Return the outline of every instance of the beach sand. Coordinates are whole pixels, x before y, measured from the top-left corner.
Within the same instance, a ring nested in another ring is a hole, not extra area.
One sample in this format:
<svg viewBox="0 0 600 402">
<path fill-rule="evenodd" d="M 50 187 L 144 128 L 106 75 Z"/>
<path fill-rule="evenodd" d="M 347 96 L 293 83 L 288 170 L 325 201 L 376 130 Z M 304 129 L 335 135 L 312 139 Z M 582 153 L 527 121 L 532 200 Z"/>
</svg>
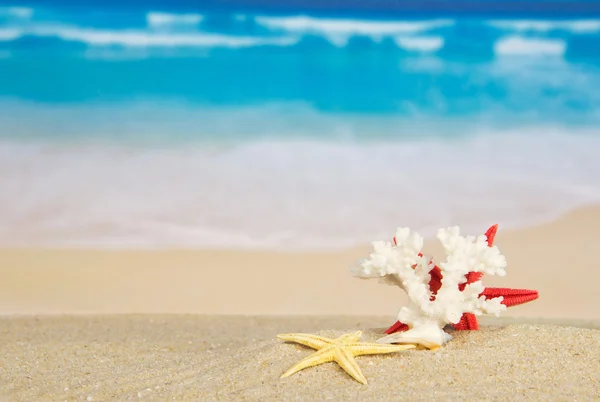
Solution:
<svg viewBox="0 0 600 402">
<path fill-rule="evenodd" d="M 293 253 L 246 251 L 205 251 L 171 250 L 137 251 L 46 250 L 36 249 L 0 250 L 0 314 L 88 314 L 145 313 L 284 315 L 386 315 L 393 317 L 406 301 L 405 293 L 398 288 L 379 284 L 374 280 L 361 280 L 350 275 L 348 268 L 359 259 L 367 257 L 371 248 L 367 246 L 342 251 Z M 511 316 L 553 318 L 600 319 L 600 252 L 600 206 L 593 206 L 575 211 L 551 223 L 516 231 L 499 230 L 495 242 L 508 260 L 507 277 L 486 277 L 483 282 L 488 286 L 537 289 L 540 293 L 540 300 L 509 309 L 506 314 Z M 429 241 L 426 247 L 436 256 L 441 255 L 436 241 Z M 390 227 L 390 241 L 396 231 Z"/>
<path fill-rule="evenodd" d="M 245 400 L 387 400 L 394 399 L 429 400 L 480 399 L 495 400 L 592 400 L 600 398 L 600 262 L 599 243 L 600 206 L 592 206 L 569 213 L 554 222 L 513 232 L 500 229 L 495 242 L 508 259 L 507 277 L 483 279 L 486 285 L 540 290 L 540 300 L 509 309 L 502 320 L 484 318 L 482 331 L 454 332 L 455 339 L 438 351 L 405 351 L 396 355 L 356 357 L 370 384 L 358 384 L 333 363 L 310 368 L 284 380 L 278 378 L 287 368 L 312 352 L 309 348 L 276 340 L 277 333 L 304 332 L 334 336 L 361 328 L 367 341 L 376 339 L 395 319 L 396 312 L 406 301 L 403 291 L 350 276 L 348 266 L 369 253 L 369 245 L 345 251 L 300 253 L 171 250 L 139 251 L 47 250 L 35 249 L 0 250 L 0 360 L 0 400 L 124 400 L 128 399 Z M 435 255 L 441 254 L 433 241 L 426 246 Z"/>
<path fill-rule="evenodd" d="M 375 341 L 389 320 L 385 317 L 258 317 L 121 315 L 121 316 L 10 318 L 0 318 L 0 358 L 1 400 L 175 400 L 415 400 L 597 400 L 600 396 L 600 330 L 529 324 L 487 327 L 479 331 L 454 332 L 455 339 L 437 351 L 413 350 L 388 355 L 360 356 L 355 359 L 369 382 L 366 386 L 356 382 L 333 362 L 306 369 L 288 378 L 280 379 L 281 374 L 295 363 L 313 352 L 310 348 L 277 340 L 274 335 L 284 332 L 318 332 L 326 336 L 335 336 L 361 328 L 364 340 Z"/>
</svg>

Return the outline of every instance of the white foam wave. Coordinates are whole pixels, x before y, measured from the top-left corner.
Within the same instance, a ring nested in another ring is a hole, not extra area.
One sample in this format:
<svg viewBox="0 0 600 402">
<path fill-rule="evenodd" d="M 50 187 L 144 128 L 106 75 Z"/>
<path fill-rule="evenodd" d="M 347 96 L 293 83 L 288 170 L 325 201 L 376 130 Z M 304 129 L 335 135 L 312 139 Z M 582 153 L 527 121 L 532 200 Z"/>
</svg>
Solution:
<svg viewBox="0 0 600 402">
<path fill-rule="evenodd" d="M 17 39 L 22 36 L 22 30 L 21 30 L 17 28 L 0 28 L 0 41 L 11 41 Z"/>
<path fill-rule="evenodd" d="M 412 51 L 427 52 L 431 52 L 436 51 L 442 48 L 444 44 L 444 39 L 441 37 L 396 37 L 395 41 L 398 46 L 404 49 Z"/>
<path fill-rule="evenodd" d="M 502 56 L 516 55 L 521 56 L 564 56 L 567 46 L 564 40 L 556 39 L 542 39 L 528 38 L 517 36 L 512 36 L 499 39 L 494 45 L 495 54 Z"/>
<path fill-rule="evenodd" d="M 273 17 L 257 16 L 255 18 L 256 22 L 270 29 L 282 30 L 289 33 L 312 34 L 321 34 L 325 36 L 338 36 L 342 35 L 346 36 L 359 35 L 370 36 L 376 38 L 384 36 L 391 36 L 403 34 L 411 34 L 425 32 L 434 28 L 449 26 L 453 26 L 455 21 L 444 19 L 417 21 L 375 21 L 343 19 L 335 19 L 317 18 L 305 16 L 289 17 Z"/>
<path fill-rule="evenodd" d="M 562 30 L 574 33 L 593 33 L 600 32 L 600 19 L 580 19 L 578 20 L 493 20 L 488 22 L 488 25 L 501 29 L 523 32 L 524 31 L 534 31 L 546 33 L 553 30 Z"/>
<path fill-rule="evenodd" d="M 155 32 L 143 30 L 105 30 L 57 25 L 48 25 L 44 26 L 35 26 L 28 28 L 13 28 L 0 30 L 0 40 L 13 40 L 26 35 L 32 35 L 44 37 L 56 37 L 64 40 L 81 42 L 90 45 L 96 45 L 100 46 L 115 45 L 131 47 L 146 47 L 157 46 L 170 47 L 183 46 L 206 47 L 244 47 L 266 45 L 275 45 L 284 46 L 296 43 L 297 39 L 288 37 L 272 38 L 260 38 L 201 33 L 175 33 Z"/>
<path fill-rule="evenodd" d="M 399 36 L 395 37 L 392 37 L 397 46 L 403 49 L 410 51 L 427 53 L 436 51 L 443 47 L 444 43 L 444 39 L 442 37 L 434 36 Z M 326 38 L 333 45 L 341 48 L 347 46 L 351 36 L 340 34 L 329 34 Z M 375 37 L 377 38 L 372 38 L 375 43 L 381 43 L 384 37 Z"/>
<path fill-rule="evenodd" d="M 146 16 L 147 25 L 155 29 L 168 28 L 182 26 L 196 26 L 200 24 L 204 18 L 203 15 L 191 13 L 187 14 L 174 14 L 158 12 L 149 12 Z"/>
<path fill-rule="evenodd" d="M 330 34 L 326 36 L 326 39 L 333 45 L 341 48 L 346 46 L 348 44 L 350 37 L 349 35 L 339 34 Z"/>
<path fill-rule="evenodd" d="M 160 247 L 298 249 L 346 247 L 392 237 L 395 226 L 405 225 L 430 235 L 439 227 L 458 224 L 471 234 L 479 233 L 495 222 L 505 228 L 535 223 L 579 205 L 600 201 L 600 161 L 597 157 L 600 136 L 536 127 L 508 132 L 481 132 L 476 137 L 453 142 L 429 140 L 362 144 L 350 142 L 300 141 L 264 141 L 219 148 L 202 143 L 156 147 L 138 147 L 121 145 L 117 142 L 101 144 L 37 142 L 0 141 L 0 246 L 32 245 L 104 247 Z M 250 126 L 243 116 L 232 114 L 231 120 L 241 120 L 240 127 Z M 145 111 L 148 126 L 155 125 L 152 111 Z M 96 120 L 88 119 L 89 129 L 95 128 Z M 48 111 L 53 119 L 61 111 Z M 348 124 L 344 118 L 338 124 Z"/>
<path fill-rule="evenodd" d="M 34 13 L 34 9 L 26 7 L 0 7 L 0 16 L 6 16 L 19 19 L 30 19 Z"/>
</svg>

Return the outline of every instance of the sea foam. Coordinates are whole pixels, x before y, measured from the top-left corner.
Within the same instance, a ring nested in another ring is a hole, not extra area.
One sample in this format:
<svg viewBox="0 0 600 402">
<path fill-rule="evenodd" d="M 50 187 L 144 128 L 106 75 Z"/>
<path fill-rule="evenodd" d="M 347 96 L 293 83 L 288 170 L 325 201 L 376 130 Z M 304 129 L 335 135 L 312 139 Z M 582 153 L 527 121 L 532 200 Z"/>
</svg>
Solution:
<svg viewBox="0 0 600 402">
<path fill-rule="evenodd" d="M 298 39 L 286 37 L 267 38 L 236 36 L 198 32 L 182 33 L 174 33 L 156 32 L 145 30 L 116 30 L 85 28 L 76 26 L 58 25 L 37 25 L 29 28 L 5 28 L 0 31 L 0 40 L 13 40 L 28 35 L 32 35 L 40 37 L 55 37 L 67 41 L 74 41 L 96 46 L 117 45 L 129 47 L 151 47 L 155 46 L 168 47 L 243 47 L 265 45 L 278 45 L 283 46 L 296 43 Z"/>
<path fill-rule="evenodd" d="M 379 20 L 375 21 L 359 19 L 339 19 L 319 18 L 306 16 L 278 17 L 256 16 L 256 22 L 271 29 L 279 29 L 288 32 L 357 35 L 378 36 L 414 33 L 418 33 L 441 27 L 446 27 L 454 25 L 454 21 L 447 19 L 438 19 L 418 21 L 383 21 Z"/>
<path fill-rule="evenodd" d="M 187 14 L 174 14 L 158 12 L 149 12 L 146 16 L 148 26 L 157 29 L 177 27 L 197 27 L 204 18 L 204 16 L 200 14 L 189 13 Z"/>
<path fill-rule="evenodd" d="M 398 46 L 406 50 L 424 52 L 433 52 L 438 50 L 442 48 L 444 44 L 444 40 L 442 37 L 430 36 L 416 36 L 414 37 L 396 37 L 395 41 Z"/>
<path fill-rule="evenodd" d="M 22 30 L 17 28 L 0 28 L 0 41 L 10 41 L 18 38 L 22 36 Z"/>
<path fill-rule="evenodd" d="M 562 57 L 566 50 L 567 46 L 564 40 L 556 39 L 544 39 L 528 38 L 517 36 L 510 36 L 499 40 L 494 44 L 495 53 L 499 55 L 539 56 L 555 56 Z"/>
<path fill-rule="evenodd" d="M 493 27 L 511 31 L 530 31 L 543 33 L 547 33 L 551 31 L 558 30 L 566 31 L 579 34 L 592 33 L 600 32 L 600 20 L 596 19 L 562 20 L 527 20 L 521 19 L 519 20 L 494 20 L 488 21 L 488 25 Z"/>
<path fill-rule="evenodd" d="M 495 222 L 505 228 L 518 227 L 542 222 L 578 206 L 600 201 L 600 163 L 597 157 L 600 139 L 597 132 L 536 126 L 502 130 L 472 126 L 462 138 L 428 136 L 408 122 L 388 126 L 386 130 L 414 131 L 412 136 L 358 142 L 345 134 L 354 127 L 352 121 L 323 119 L 314 123 L 323 130 L 339 130 L 336 138 L 322 139 L 315 132 L 312 140 L 303 132 L 282 136 L 282 126 L 260 118 L 264 130 L 278 131 L 279 138 L 224 141 L 188 139 L 176 142 L 177 132 L 191 132 L 185 125 L 154 128 L 162 133 L 162 143 L 152 143 L 153 131 L 143 129 L 161 125 L 149 113 L 146 125 L 127 127 L 144 133 L 143 144 L 93 133 L 102 120 L 86 119 L 89 130 L 83 138 L 48 136 L 44 138 L 13 134 L 0 140 L 0 246 L 245 248 L 252 249 L 331 249 L 364 244 L 375 238 L 390 239 L 397 226 L 407 226 L 431 236 L 437 228 L 455 224 L 476 235 Z M 228 113 L 232 122 L 260 129 L 252 120 L 253 113 Z M 285 119 L 289 128 L 313 130 L 306 115 L 298 116 L 300 123 Z M 204 127 L 210 138 L 218 138 L 214 129 L 226 130 L 227 126 Z M 373 132 L 384 130 L 384 126 L 372 125 Z"/>
<path fill-rule="evenodd" d="M 353 37 L 368 38 L 377 46 L 383 43 L 394 43 L 400 48 L 410 52 L 439 53 L 444 57 L 473 56 L 485 55 L 489 51 L 492 56 L 549 56 L 562 57 L 569 52 L 569 46 L 574 40 L 579 44 L 593 33 L 600 32 L 600 20 L 547 21 L 543 20 L 484 20 L 474 21 L 443 19 L 415 21 L 406 20 L 386 21 L 298 16 L 239 15 L 235 18 L 253 19 L 253 23 L 232 28 L 226 24 L 222 31 L 215 31 L 203 26 L 212 15 L 190 14 L 173 14 L 153 11 L 145 14 L 146 26 L 133 26 L 129 28 L 110 28 L 105 23 L 101 26 L 78 25 L 76 19 L 60 23 L 55 20 L 15 20 L 4 24 L 0 20 L 0 42 L 9 42 L 24 38 L 56 38 L 66 43 L 75 42 L 97 47 L 162 48 L 175 51 L 179 48 L 185 53 L 189 47 L 206 48 L 218 47 L 235 48 L 244 48 L 269 45 L 283 47 L 296 45 L 305 39 L 318 36 L 339 48 L 347 47 Z M 576 53 L 579 58 L 596 57 L 595 46 L 591 45 L 576 45 Z M 551 32 L 558 29 L 569 32 L 559 38 Z M 94 59 L 105 53 L 93 50 Z M 53 50 L 61 46 L 59 41 L 51 46 Z M 457 41 L 458 49 L 451 44 Z"/>
</svg>

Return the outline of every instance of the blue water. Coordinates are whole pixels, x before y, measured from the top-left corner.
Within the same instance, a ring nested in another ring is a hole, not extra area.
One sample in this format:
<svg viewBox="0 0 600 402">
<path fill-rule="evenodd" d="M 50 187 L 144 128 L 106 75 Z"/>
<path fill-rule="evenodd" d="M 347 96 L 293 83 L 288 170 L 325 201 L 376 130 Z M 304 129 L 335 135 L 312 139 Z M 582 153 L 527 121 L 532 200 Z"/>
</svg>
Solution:
<svg viewBox="0 0 600 402">
<path fill-rule="evenodd" d="M 67 9 L 3 9 L 0 30 L 0 96 L 50 103 L 101 102 L 129 101 L 144 98 L 172 99 L 204 105 L 255 105 L 267 102 L 303 102 L 323 112 L 393 113 L 399 115 L 465 116 L 486 113 L 490 108 L 501 109 L 516 119 L 533 112 L 536 118 L 566 120 L 573 122 L 597 118 L 598 91 L 589 91 L 590 86 L 599 85 L 600 50 L 600 20 L 499 21 L 490 19 L 364 20 L 249 14 L 233 12 L 178 15 L 139 10 L 129 11 Z M 587 79 L 574 87 L 566 77 L 574 74 Z"/>
<path fill-rule="evenodd" d="M 135 0 L 34 0 L 27 3 L 33 6 L 47 6 L 92 9 L 122 9 L 137 10 L 158 9 L 177 13 L 192 12 L 238 12 L 279 13 L 323 15 L 348 16 L 357 18 L 372 17 L 388 17 L 401 19 L 410 16 L 424 17 L 451 16 L 497 16 L 525 18 L 530 17 L 590 18 L 600 15 L 600 6 L 596 0 L 480 0 L 476 1 L 462 0 L 429 0 L 425 1 L 407 0 L 380 0 L 367 2 L 363 0 L 330 0 L 326 2 L 318 0 L 291 0 L 284 2 L 276 0 L 173 0 L 169 1 L 159 0 L 146 0 L 142 2 Z"/>
<path fill-rule="evenodd" d="M 226 247 L 320 247 L 347 246 L 392 233 L 397 225 L 408 225 L 429 233 L 440 224 L 459 224 L 477 230 L 497 221 L 510 227 L 541 221 L 579 205 L 600 200 L 600 135 L 600 9 L 596 2 L 517 2 L 443 3 L 427 9 L 410 2 L 381 2 L 377 8 L 365 9 L 365 2 L 350 2 L 343 8 L 321 7 L 320 3 L 242 2 L 238 3 L 202 2 L 35 2 L 0 6 L 0 188 L 0 244 L 25 244 Z"/>
</svg>

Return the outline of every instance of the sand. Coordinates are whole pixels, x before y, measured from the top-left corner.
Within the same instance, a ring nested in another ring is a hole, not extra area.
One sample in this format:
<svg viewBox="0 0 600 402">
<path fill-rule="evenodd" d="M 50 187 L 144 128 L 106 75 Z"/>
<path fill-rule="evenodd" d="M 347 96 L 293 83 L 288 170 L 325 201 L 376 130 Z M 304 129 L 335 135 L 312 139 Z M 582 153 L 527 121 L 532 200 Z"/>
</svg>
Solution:
<svg viewBox="0 0 600 402">
<path fill-rule="evenodd" d="M 0 250 L 0 314 L 118 314 L 141 313 L 285 315 L 394 315 L 406 301 L 405 294 L 397 288 L 355 278 L 349 274 L 348 267 L 357 260 L 368 255 L 370 244 L 358 248 L 333 252 L 290 253 L 239 251 L 156 250 L 152 251 L 56 250 L 25 249 L 17 250 Z M 499 230 L 496 242 L 508 260 L 507 277 L 486 277 L 484 283 L 490 286 L 538 289 L 541 297 L 535 302 L 509 309 L 507 315 L 516 317 L 547 318 L 600 319 L 600 268 L 600 231 L 600 206 L 592 206 L 572 212 L 551 223 L 516 231 Z M 440 254 L 433 241 L 427 245 L 434 255 Z"/>
<path fill-rule="evenodd" d="M 356 357 L 357 361 L 369 383 L 363 386 L 352 379 L 334 363 L 328 363 L 302 371 L 286 379 L 278 378 L 282 373 L 302 358 L 312 353 L 311 348 L 275 340 L 275 334 L 285 332 L 318 332 L 326 336 L 335 336 L 362 328 L 364 340 L 375 340 L 389 321 L 388 317 L 289 317 L 155 316 L 122 315 L 85 317 L 17 317 L 0 319 L 0 384 L 1 400 L 220 400 L 442 400 L 592 400 L 600 398 L 600 330 L 532 324 L 485 327 L 479 331 L 454 332 L 455 339 L 437 351 L 407 351 L 392 355 Z"/>
<path fill-rule="evenodd" d="M 393 323 L 396 312 L 407 300 L 399 289 L 351 277 L 347 267 L 368 254 L 369 245 L 341 251 L 284 253 L 229 250 L 80 250 L 0 249 L 0 392 L 0 400 L 125 400 L 129 399 L 240 400 L 453 400 L 465 398 L 475 400 L 600 400 L 600 257 L 599 248 L 600 206 L 589 206 L 568 214 L 553 222 L 524 230 L 499 231 L 496 242 L 509 262 L 507 278 L 484 278 L 485 285 L 539 289 L 540 300 L 509 309 L 502 320 L 483 319 L 482 331 L 456 332 L 454 340 L 438 351 L 409 351 L 387 356 L 363 356 L 356 358 L 369 382 L 366 387 L 354 381 L 333 363 L 311 368 L 286 379 L 278 379 L 287 368 L 312 352 L 306 347 L 277 341 L 276 333 L 308 332 L 334 336 L 361 328 L 367 340 L 377 339 L 383 328 Z M 429 241 L 426 249 L 439 256 L 439 247 Z"/>
</svg>

